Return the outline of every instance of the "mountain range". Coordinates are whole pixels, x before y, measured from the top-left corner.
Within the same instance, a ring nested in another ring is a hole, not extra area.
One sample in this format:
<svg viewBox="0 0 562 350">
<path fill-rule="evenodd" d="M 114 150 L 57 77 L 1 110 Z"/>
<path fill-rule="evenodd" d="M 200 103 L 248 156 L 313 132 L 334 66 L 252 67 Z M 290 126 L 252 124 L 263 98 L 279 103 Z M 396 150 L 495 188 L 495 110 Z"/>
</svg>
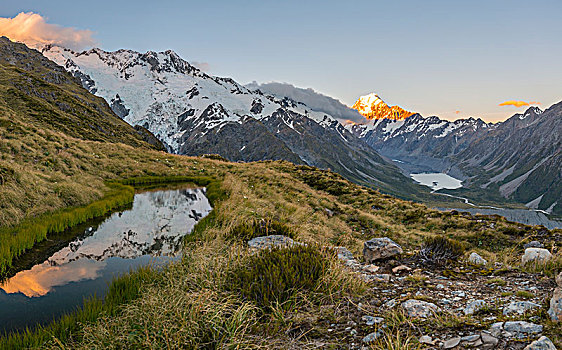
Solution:
<svg viewBox="0 0 562 350">
<path fill-rule="evenodd" d="M 312 90 L 269 84 L 243 86 L 232 79 L 212 76 L 201 71 L 171 51 L 142 53 L 129 50 L 107 52 L 99 49 L 77 52 L 50 44 L 42 49 L 42 54 L 76 76 L 90 92 L 105 99 L 117 115 L 130 124 L 152 132 L 169 152 L 186 155 L 218 154 L 233 161 L 285 160 L 332 170 L 357 183 L 376 187 L 385 192 L 411 199 L 427 199 L 428 191 L 410 180 L 408 174 L 418 172 L 443 172 L 463 180 L 463 188 L 455 192 L 477 200 L 492 202 L 513 201 L 551 213 L 562 215 L 560 116 L 560 106 L 556 105 L 544 111 L 534 107 L 501 123 L 488 123 L 476 118 L 448 121 L 435 116 L 425 117 L 397 106 L 389 106 L 376 94 L 361 96 L 352 108 Z"/>
<path fill-rule="evenodd" d="M 471 118 L 452 121 L 444 120 L 435 116 L 424 117 L 416 113 L 404 118 L 385 117 L 381 118 L 373 117 L 363 124 L 348 123 L 345 127 L 358 137 L 363 139 L 383 156 L 393 160 L 405 173 L 428 172 L 443 172 L 464 180 L 463 189 L 454 192 L 476 199 L 495 201 L 510 200 L 525 204 L 530 208 L 543 210 L 548 213 L 562 214 L 562 143 L 561 139 L 562 127 L 562 103 L 558 103 L 543 111 L 537 107 L 531 107 L 521 114 L 516 114 L 504 122 L 494 123 L 487 123 L 480 119 Z M 378 105 L 385 102 L 373 100 Z"/>
<path fill-rule="evenodd" d="M 57 46 L 49 45 L 42 49 L 43 55 L 60 65 L 82 81 L 82 85 L 92 93 L 105 99 L 116 114 L 131 125 L 140 126 L 149 130 L 163 143 L 168 151 L 176 154 L 197 156 L 210 153 L 218 154 L 232 161 L 286 160 L 298 164 L 304 164 L 332 170 L 355 182 L 376 187 L 386 192 L 403 197 L 418 198 L 429 193 L 424 187 L 413 182 L 394 165 L 383 158 L 363 140 L 345 128 L 336 118 L 325 112 L 312 109 L 303 103 L 289 98 L 267 94 L 258 89 L 252 90 L 230 79 L 208 75 L 182 59 L 173 51 L 143 53 L 127 50 L 108 52 L 99 49 L 77 52 Z"/>
</svg>

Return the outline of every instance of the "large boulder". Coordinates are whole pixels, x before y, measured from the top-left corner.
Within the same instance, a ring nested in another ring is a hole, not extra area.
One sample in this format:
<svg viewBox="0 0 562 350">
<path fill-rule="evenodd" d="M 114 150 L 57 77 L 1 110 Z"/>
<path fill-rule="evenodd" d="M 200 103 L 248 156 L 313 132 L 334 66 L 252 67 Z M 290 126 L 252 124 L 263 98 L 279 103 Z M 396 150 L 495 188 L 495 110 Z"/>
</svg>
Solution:
<svg viewBox="0 0 562 350">
<path fill-rule="evenodd" d="M 546 249 L 540 248 L 529 248 L 525 249 L 525 252 L 522 258 L 522 264 L 526 264 L 530 262 L 538 263 L 542 264 L 547 262 L 548 261 L 552 258 L 552 254 Z"/>
<path fill-rule="evenodd" d="M 486 260 L 478 254 L 476 252 L 472 252 L 469 257 L 468 260 L 468 262 L 474 265 L 485 265 L 487 264 L 487 260 Z"/>
<path fill-rule="evenodd" d="M 525 346 L 524 350 L 556 350 L 556 346 L 553 343 L 549 338 L 545 336 L 541 336 L 538 340 L 534 341 L 526 347 Z"/>
<path fill-rule="evenodd" d="M 539 334 L 543 331 L 543 327 L 544 326 L 524 321 L 507 321 L 503 325 L 504 337 L 509 338 L 524 339 Z"/>
<path fill-rule="evenodd" d="M 418 318 L 418 317 L 423 318 L 427 318 L 431 316 L 441 310 L 435 304 L 427 302 L 420 300 L 413 299 L 409 299 L 401 304 L 401 306 L 409 317 Z"/>
<path fill-rule="evenodd" d="M 403 253 L 402 247 L 387 237 L 383 237 L 381 238 L 375 238 L 365 242 L 363 252 L 364 257 L 367 262 L 373 262 L 377 260 L 386 259 Z"/>
</svg>

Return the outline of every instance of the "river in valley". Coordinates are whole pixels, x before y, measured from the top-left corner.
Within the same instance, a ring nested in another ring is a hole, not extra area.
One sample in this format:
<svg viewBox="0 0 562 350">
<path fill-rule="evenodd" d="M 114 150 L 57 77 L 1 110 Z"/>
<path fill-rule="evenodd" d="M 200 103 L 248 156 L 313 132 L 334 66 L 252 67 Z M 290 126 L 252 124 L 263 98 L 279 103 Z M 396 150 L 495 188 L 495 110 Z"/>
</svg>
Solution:
<svg viewBox="0 0 562 350">
<path fill-rule="evenodd" d="M 542 225 L 549 229 L 562 228 L 562 221 L 553 218 L 546 215 L 543 210 L 523 209 L 511 209 L 492 206 L 480 206 L 471 202 L 466 198 L 443 193 L 435 192 L 441 189 L 456 189 L 462 187 L 462 181 L 443 173 L 419 173 L 415 174 L 410 174 L 411 178 L 423 185 L 430 187 L 433 193 L 458 199 L 472 207 L 468 208 L 436 208 L 440 210 L 457 210 L 461 212 L 469 212 L 473 214 L 494 215 L 504 216 L 507 220 L 521 223 L 529 225 Z"/>
<path fill-rule="evenodd" d="M 197 188 L 183 188 L 179 189 L 148 191 L 135 194 L 134 201 L 131 209 L 114 213 L 102 221 L 92 222 L 92 226 L 82 225 L 74 229 L 80 231 L 74 233 L 75 239 L 31 267 L 22 270 L 0 284 L 0 332 L 18 330 L 37 324 L 43 324 L 81 306 L 85 298 L 93 295 L 104 296 L 112 280 L 117 276 L 144 265 L 153 264 L 157 266 L 178 258 L 180 254 L 182 238 L 191 232 L 198 221 L 210 213 L 212 209 L 205 195 L 205 189 Z"/>
</svg>

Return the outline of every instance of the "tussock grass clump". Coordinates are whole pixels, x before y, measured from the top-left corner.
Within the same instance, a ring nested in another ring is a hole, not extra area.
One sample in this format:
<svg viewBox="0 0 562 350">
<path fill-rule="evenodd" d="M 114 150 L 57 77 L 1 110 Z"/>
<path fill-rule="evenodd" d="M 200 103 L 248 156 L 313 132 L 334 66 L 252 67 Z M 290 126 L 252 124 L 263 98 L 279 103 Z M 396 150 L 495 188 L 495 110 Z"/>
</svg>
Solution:
<svg viewBox="0 0 562 350">
<path fill-rule="evenodd" d="M 309 186 L 317 190 L 324 191 L 335 196 L 339 196 L 353 192 L 354 189 L 352 185 L 340 175 L 332 172 L 308 166 L 297 166 L 299 177 Z"/>
<path fill-rule="evenodd" d="M 228 160 L 222 156 L 218 154 L 205 154 L 201 156 L 204 158 L 215 160 L 223 161 L 225 162 L 229 162 L 229 160 Z"/>
<path fill-rule="evenodd" d="M 279 221 L 271 219 L 252 219 L 234 227 L 230 232 L 229 237 L 234 239 L 238 239 L 243 241 L 247 241 L 257 237 L 272 235 L 283 235 L 292 238 L 296 238 L 296 231 L 288 225 Z"/>
<path fill-rule="evenodd" d="M 229 289 L 238 292 L 244 298 L 254 302 L 265 311 L 270 310 L 273 306 L 282 304 L 293 298 L 298 292 L 315 290 L 319 285 L 329 266 L 329 260 L 319 248 L 311 245 L 300 245 L 287 248 L 276 248 L 264 250 L 257 254 L 249 257 L 246 261 L 234 268 L 230 278 Z"/>
<path fill-rule="evenodd" d="M 465 249 L 464 245 L 459 242 L 452 240 L 442 236 L 434 236 L 436 237 L 427 238 L 422 245 L 418 256 L 423 263 L 440 265 L 449 262 L 453 262 L 458 260 L 458 258 L 464 254 Z"/>
</svg>

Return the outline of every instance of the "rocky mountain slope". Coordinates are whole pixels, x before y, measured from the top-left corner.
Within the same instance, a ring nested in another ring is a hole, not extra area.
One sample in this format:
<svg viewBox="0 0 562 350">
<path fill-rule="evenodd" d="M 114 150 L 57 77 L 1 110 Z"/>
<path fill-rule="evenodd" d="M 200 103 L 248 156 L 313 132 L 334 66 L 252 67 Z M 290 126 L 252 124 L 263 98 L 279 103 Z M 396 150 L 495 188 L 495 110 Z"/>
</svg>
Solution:
<svg viewBox="0 0 562 350">
<path fill-rule="evenodd" d="M 135 146 L 150 146 L 142 140 L 150 141 L 156 149 L 163 149 L 162 144 L 156 140 L 149 132 L 142 127 L 135 129 L 115 115 L 104 100 L 94 96 L 81 86 L 80 81 L 35 50 L 31 50 L 25 45 L 12 42 L 4 37 L 0 37 L 0 69 L 2 73 L 0 77 L 0 102 L 1 106 L 11 111 L 21 114 L 30 122 L 34 124 L 52 127 L 71 136 L 91 140 L 115 142 L 120 142 Z"/>
<path fill-rule="evenodd" d="M 348 124 L 346 127 L 357 136 L 363 139 L 382 155 L 394 160 L 398 166 L 408 172 L 439 171 L 454 172 L 456 176 L 462 177 L 447 157 L 457 154 L 467 148 L 470 143 L 495 126 L 478 119 L 471 118 L 452 121 L 443 120 L 435 116 L 429 117 L 424 117 L 416 113 L 403 120 L 395 120 L 391 118 L 373 119 L 364 124 Z"/>
<path fill-rule="evenodd" d="M 284 160 L 331 169 L 358 183 L 374 186 L 390 193 L 414 198 L 422 189 L 400 173 L 399 169 L 382 158 L 362 140 L 353 135 L 334 118 L 326 113 L 311 110 L 305 105 L 287 98 L 280 98 L 265 94 L 258 90 L 252 91 L 231 79 L 211 76 L 195 68 L 172 51 L 140 53 L 128 50 L 108 52 L 98 49 L 78 53 L 56 46 L 47 46 L 42 51 L 46 57 L 61 65 L 82 80 L 83 85 L 93 93 L 107 100 L 115 112 L 128 123 L 141 126 L 153 132 L 166 146 L 170 152 L 186 155 L 199 155 L 207 153 L 217 153 L 233 161 Z"/>
<path fill-rule="evenodd" d="M 531 107 L 524 113 L 515 115 L 472 142 L 465 150 L 451 158 L 470 178 L 467 182 L 467 186 L 478 187 L 487 190 L 499 191 L 502 196 L 524 203 L 529 207 L 543 210 L 549 213 L 562 214 L 562 103 L 558 103 L 543 111 L 536 107 Z"/>
<path fill-rule="evenodd" d="M 426 172 L 444 172 L 465 181 L 463 190 L 455 191 L 477 200 L 485 197 L 489 200 L 501 201 L 505 199 L 525 204 L 529 207 L 558 215 L 562 214 L 562 191 L 560 186 L 562 170 L 561 159 L 562 108 L 560 103 L 551 107 L 544 112 L 537 107 L 532 107 L 522 114 L 517 114 L 503 122 L 492 124 L 473 118 L 446 121 L 434 116 L 426 117 L 416 114 L 398 120 L 391 115 L 384 115 L 379 119 L 372 119 L 364 124 L 347 123 L 346 128 L 365 141 L 382 155 L 392 160 L 407 173 Z M 373 98 L 376 103 L 380 102 Z"/>
</svg>

